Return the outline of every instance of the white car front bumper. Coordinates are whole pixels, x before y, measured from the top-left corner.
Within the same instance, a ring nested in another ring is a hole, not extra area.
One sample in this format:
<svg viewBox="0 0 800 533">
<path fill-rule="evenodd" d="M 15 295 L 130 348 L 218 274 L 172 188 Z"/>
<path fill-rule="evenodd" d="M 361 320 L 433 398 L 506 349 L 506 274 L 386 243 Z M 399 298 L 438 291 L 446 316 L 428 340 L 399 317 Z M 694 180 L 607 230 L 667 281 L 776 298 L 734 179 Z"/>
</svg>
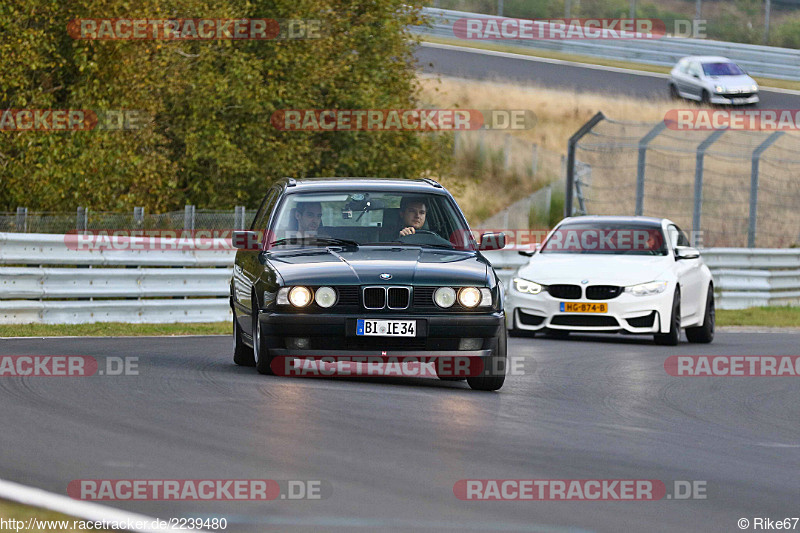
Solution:
<svg viewBox="0 0 800 533">
<path fill-rule="evenodd" d="M 749 105 L 759 103 L 759 98 L 758 93 L 748 97 L 738 97 L 734 95 L 723 96 L 718 94 L 711 94 L 710 102 L 714 104 L 729 105 Z"/>
<path fill-rule="evenodd" d="M 671 283 L 663 293 L 645 296 L 637 296 L 624 292 L 615 298 L 604 300 L 590 300 L 583 298 L 576 300 L 568 300 L 555 298 L 545 291 L 535 295 L 520 293 L 512 286 L 506 297 L 507 327 L 527 331 L 539 331 L 545 329 L 572 331 L 601 332 L 616 332 L 623 331 L 635 334 L 651 334 L 669 330 L 674 287 Z M 607 303 L 607 313 L 568 313 L 562 311 L 561 304 L 566 302 Z"/>
</svg>

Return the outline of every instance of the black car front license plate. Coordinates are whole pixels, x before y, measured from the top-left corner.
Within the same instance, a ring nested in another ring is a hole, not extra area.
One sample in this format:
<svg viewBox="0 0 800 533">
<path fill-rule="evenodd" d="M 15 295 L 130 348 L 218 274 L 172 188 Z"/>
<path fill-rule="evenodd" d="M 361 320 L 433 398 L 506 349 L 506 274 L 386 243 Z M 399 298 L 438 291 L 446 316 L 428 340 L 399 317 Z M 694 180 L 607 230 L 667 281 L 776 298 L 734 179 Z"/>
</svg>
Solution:
<svg viewBox="0 0 800 533">
<path fill-rule="evenodd" d="M 416 337 L 416 320 L 387 320 L 357 319 L 356 336 L 380 336 L 403 337 Z"/>
</svg>

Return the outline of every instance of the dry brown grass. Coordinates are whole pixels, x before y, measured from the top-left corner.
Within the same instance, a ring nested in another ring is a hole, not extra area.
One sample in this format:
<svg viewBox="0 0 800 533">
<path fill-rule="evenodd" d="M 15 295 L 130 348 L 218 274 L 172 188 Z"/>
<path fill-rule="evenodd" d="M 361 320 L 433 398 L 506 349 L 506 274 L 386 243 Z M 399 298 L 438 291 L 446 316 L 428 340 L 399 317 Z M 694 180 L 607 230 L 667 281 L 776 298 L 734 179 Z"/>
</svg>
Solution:
<svg viewBox="0 0 800 533">
<path fill-rule="evenodd" d="M 566 153 L 567 139 L 600 109 L 608 117 L 625 125 L 604 121 L 594 130 L 603 137 L 587 136 L 582 142 L 577 157 L 592 167 L 591 185 L 588 189 L 589 211 L 594 214 L 634 214 L 637 151 L 636 144 L 670 109 L 697 107 L 689 102 L 674 102 L 664 99 L 636 99 L 504 83 L 428 77 L 421 79 L 424 101 L 441 108 L 458 107 L 472 109 L 529 109 L 536 114 L 538 121 L 533 129 L 512 132 L 516 161 L 511 172 L 498 168 L 506 132 L 475 132 L 472 136 L 483 136 L 486 152 L 493 154 L 481 160 L 474 143 L 457 153 L 453 175 L 442 177 L 442 182 L 452 190 L 472 223 L 481 221 L 562 175 L 561 155 Z M 705 161 L 702 228 L 706 246 L 745 246 L 747 242 L 751 153 L 769 133 L 728 132 L 709 149 Z M 710 132 L 679 132 L 666 130 L 652 143 L 647 155 L 644 215 L 672 218 L 686 229 L 691 229 L 694 193 L 695 149 Z M 762 156 L 759 202 L 757 247 L 784 247 L 797 243 L 800 226 L 800 183 L 796 178 L 800 165 L 800 134 L 788 133 Z M 525 166 L 532 142 L 541 146 L 539 171 L 533 174 Z"/>
</svg>

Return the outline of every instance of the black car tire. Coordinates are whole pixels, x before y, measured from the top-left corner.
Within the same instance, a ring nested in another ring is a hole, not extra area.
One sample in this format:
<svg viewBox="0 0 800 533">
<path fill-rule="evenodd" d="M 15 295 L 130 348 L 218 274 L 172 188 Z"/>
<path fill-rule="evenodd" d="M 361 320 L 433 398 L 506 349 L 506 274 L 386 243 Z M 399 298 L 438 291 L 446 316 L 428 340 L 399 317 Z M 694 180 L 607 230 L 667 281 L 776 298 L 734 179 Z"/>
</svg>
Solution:
<svg viewBox="0 0 800 533">
<path fill-rule="evenodd" d="M 680 95 L 675 85 L 671 83 L 670 82 L 669 87 L 670 96 L 672 100 L 678 100 L 680 99 Z"/>
<path fill-rule="evenodd" d="M 483 358 L 483 372 L 478 376 L 467 377 L 467 382 L 472 389 L 484 391 L 494 391 L 499 389 L 503 386 L 505 378 L 507 361 L 507 336 L 505 327 L 501 325 L 499 334 L 493 341 L 492 354 Z"/>
<path fill-rule="evenodd" d="M 655 343 L 659 345 L 674 346 L 679 345 L 681 327 L 680 294 L 680 290 L 676 287 L 674 295 L 671 315 L 670 320 L 670 328 L 669 332 L 656 334 L 654 336 Z"/>
<path fill-rule="evenodd" d="M 253 349 L 246 345 L 243 342 L 241 329 L 235 316 L 233 317 L 233 333 L 234 353 L 233 360 L 236 365 L 250 367 L 255 366 L 254 354 Z"/>
<path fill-rule="evenodd" d="M 273 375 L 274 373 L 271 367 L 272 358 L 269 354 L 268 346 L 264 338 L 261 333 L 261 326 L 258 317 L 258 311 L 254 309 L 253 324 L 253 336 L 254 354 L 255 366 L 260 374 L 269 375 Z"/>
<path fill-rule="evenodd" d="M 710 93 L 706 90 L 704 89 L 701 94 L 701 100 L 702 104 L 707 105 L 711 105 L 711 98 Z"/>
<path fill-rule="evenodd" d="M 687 340 L 692 343 L 710 343 L 713 341 L 715 328 L 715 307 L 713 287 L 710 285 L 708 289 L 703 325 L 698 327 L 685 328 Z"/>
</svg>

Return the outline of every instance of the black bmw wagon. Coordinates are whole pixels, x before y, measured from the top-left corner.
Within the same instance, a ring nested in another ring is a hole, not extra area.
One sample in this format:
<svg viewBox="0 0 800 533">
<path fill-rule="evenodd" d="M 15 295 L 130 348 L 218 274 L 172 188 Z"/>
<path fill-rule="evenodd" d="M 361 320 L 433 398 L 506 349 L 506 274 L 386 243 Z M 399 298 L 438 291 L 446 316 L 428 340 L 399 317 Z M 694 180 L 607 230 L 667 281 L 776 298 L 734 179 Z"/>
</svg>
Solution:
<svg viewBox="0 0 800 533">
<path fill-rule="evenodd" d="M 325 179 L 281 180 L 268 191 L 258 210 L 249 231 L 233 233 L 236 253 L 230 300 L 233 313 L 234 363 L 257 368 L 261 374 L 273 374 L 275 359 L 356 356 L 392 357 L 413 356 L 480 361 L 479 371 L 465 376 L 472 389 L 497 390 L 504 384 L 506 356 L 506 336 L 502 284 L 482 251 L 504 248 L 505 235 L 485 233 L 477 244 L 457 203 L 446 189 L 433 180 L 330 178 Z"/>
</svg>

